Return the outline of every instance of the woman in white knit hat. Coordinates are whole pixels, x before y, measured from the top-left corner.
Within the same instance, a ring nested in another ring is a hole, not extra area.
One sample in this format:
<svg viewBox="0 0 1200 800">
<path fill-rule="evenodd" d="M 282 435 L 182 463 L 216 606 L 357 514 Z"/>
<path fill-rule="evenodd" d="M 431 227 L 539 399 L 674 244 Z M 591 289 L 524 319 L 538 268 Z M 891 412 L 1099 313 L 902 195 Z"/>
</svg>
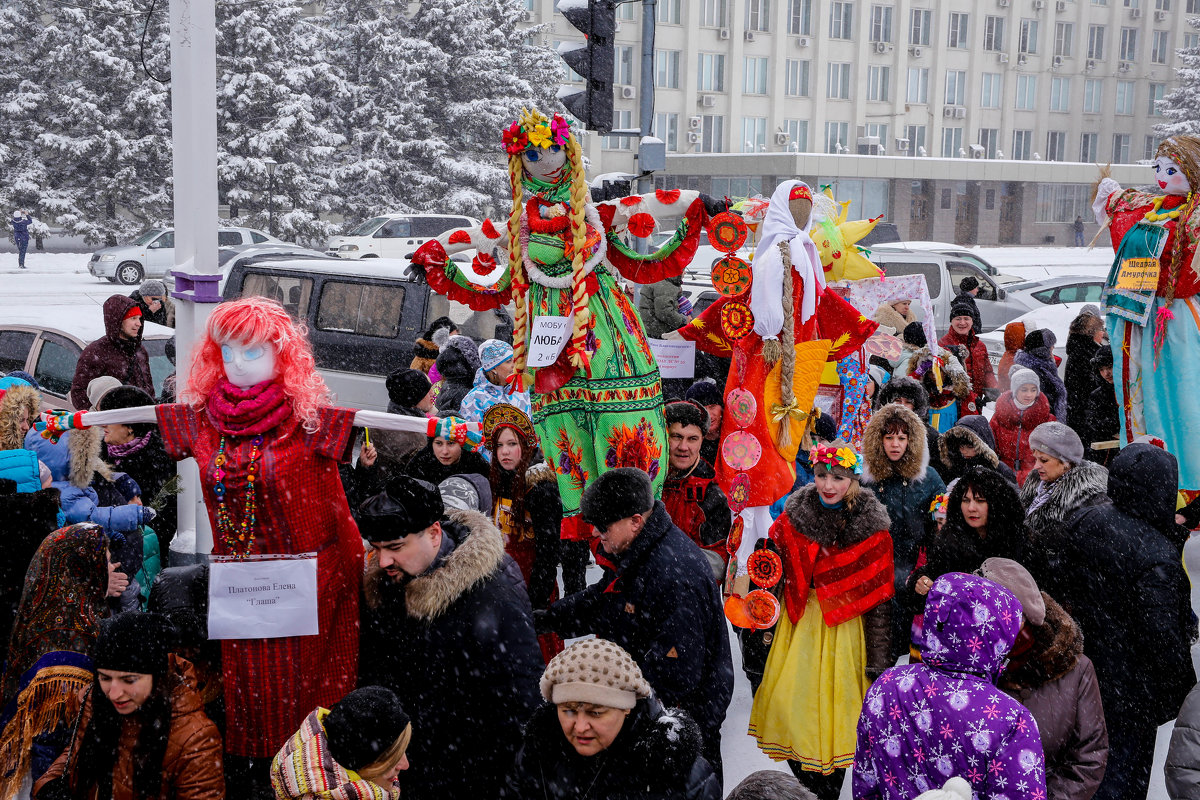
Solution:
<svg viewBox="0 0 1200 800">
<path fill-rule="evenodd" d="M 721 800 L 722 788 L 707 761 L 700 755 L 701 735 L 696 723 L 680 709 L 664 709 L 632 657 L 616 644 L 599 638 L 575 643 L 549 662 L 539 685 L 546 704 L 536 711 L 526 727 L 525 739 L 509 780 L 505 798 L 582 798 L 601 800 L 636 797 L 646 800 Z"/>
</svg>

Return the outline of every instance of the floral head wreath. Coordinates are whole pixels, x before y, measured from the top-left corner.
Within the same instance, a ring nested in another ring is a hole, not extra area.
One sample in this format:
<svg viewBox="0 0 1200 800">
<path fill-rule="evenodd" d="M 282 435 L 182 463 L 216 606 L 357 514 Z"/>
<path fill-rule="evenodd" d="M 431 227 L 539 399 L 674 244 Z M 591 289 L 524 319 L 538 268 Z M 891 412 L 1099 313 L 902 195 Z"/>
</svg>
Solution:
<svg viewBox="0 0 1200 800">
<path fill-rule="evenodd" d="M 549 148 L 553 146 L 564 147 L 571 137 L 571 122 L 558 113 L 551 118 L 534 109 L 522 109 L 521 116 L 503 132 L 502 139 L 505 152 L 511 156 L 518 156 L 531 147 Z"/>
<path fill-rule="evenodd" d="M 945 519 L 947 515 L 949 493 L 940 493 L 933 498 L 930 507 L 930 512 L 933 519 Z"/>
<path fill-rule="evenodd" d="M 527 445 L 536 443 L 538 440 L 529 417 L 513 405 L 506 403 L 498 403 L 486 411 L 482 419 L 482 432 L 485 444 L 491 449 L 495 449 L 495 440 L 501 430 L 506 427 L 514 429 Z"/>
<path fill-rule="evenodd" d="M 814 467 L 819 464 L 825 464 L 830 470 L 841 469 L 855 476 L 861 475 L 863 467 L 861 457 L 850 446 L 826 445 L 817 445 L 810 450 L 810 462 Z"/>
</svg>

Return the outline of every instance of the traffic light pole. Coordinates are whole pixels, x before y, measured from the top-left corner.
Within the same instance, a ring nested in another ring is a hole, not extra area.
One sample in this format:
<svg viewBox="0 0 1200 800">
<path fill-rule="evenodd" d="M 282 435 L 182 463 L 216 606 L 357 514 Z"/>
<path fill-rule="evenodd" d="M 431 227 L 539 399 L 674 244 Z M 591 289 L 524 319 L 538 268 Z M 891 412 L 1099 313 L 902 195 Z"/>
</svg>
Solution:
<svg viewBox="0 0 1200 800">
<path fill-rule="evenodd" d="M 648 170 L 643 166 L 644 138 L 653 135 L 654 109 L 654 73 L 656 12 L 657 0 L 642 0 L 642 43 L 639 124 L 641 138 L 639 142 L 639 193 L 648 193 L 653 187 L 652 170 Z"/>
</svg>

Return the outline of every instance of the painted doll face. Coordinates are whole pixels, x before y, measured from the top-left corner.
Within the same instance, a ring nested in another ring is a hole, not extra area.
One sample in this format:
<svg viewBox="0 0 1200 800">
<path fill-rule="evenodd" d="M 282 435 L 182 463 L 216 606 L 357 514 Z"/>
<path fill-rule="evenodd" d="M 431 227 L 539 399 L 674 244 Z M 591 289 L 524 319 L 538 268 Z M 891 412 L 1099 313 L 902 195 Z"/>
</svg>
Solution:
<svg viewBox="0 0 1200 800">
<path fill-rule="evenodd" d="M 1191 190 L 1189 182 L 1182 170 L 1176 162 L 1169 158 L 1161 156 L 1156 158 L 1154 168 L 1159 188 L 1169 195 L 1187 195 Z"/>
<path fill-rule="evenodd" d="M 247 343 L 230 340 L 221 343 L 221 351 L 226 377 L 230 383 L 239 388 L 249 388 L 265 381 L 273 380 L 279 375 L 276 362 L 277 354 L 273 346 L 266 343 Z"/>
<path fill-rule="evenodd" d="M 556 182 L 562 175 L 562 171 L 566 162 L 566 153 L 564 149 L 556 144 L 548 148 L 532 147 L 526 150 L 521 157 L 524 168 L 530 175 L 544 181 Z"/>
</svg>

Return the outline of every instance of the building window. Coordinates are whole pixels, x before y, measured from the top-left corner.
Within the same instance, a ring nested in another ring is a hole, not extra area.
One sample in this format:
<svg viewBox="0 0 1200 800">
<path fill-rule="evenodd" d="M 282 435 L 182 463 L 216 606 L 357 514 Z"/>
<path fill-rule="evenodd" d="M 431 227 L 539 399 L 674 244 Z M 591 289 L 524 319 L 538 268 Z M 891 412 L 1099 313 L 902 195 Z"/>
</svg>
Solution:
<svg viewBox="0 0 1200 800">
<path fill-rule="evenodd" d="M 1169 41 L 1170 31 L 1153 31 L 1152 43 L 1151 62 L 1159 64 L 1166 64 L 1168 59 L 1169 49 Z"/>
<path fill-rule="evenodd" d="M 715 197 L 748 197 L 762 194 L 761 178 L 740 177 L 722 178 L 713 177 L 711 183 L 711 190 Z"/>
<path fill-rule="evenodd" d="M 1093 163 L 1099 161 L 1098 140 L 1098 133 L 1084 133 L 1081 137 L 1080 154 L 1079 161 L 1083 163 Z"/>
<path fill-rule="evenodd" d="M 614 48 L 614 83 L 620 85 L 631 85 L 633 82 L 633 54 L 634 48 L 631 46 L 621 46 L 619 45 Z"/>
<path fill-rule="evenodd" d="M 1148 108 L 1147 112 L 1149 116 L 1163 116 L 1159 104 L 1163 101 L 1165 93 L 1165 84 L 1151 83 L 1149 87 Z"/>
<path fill-rule="evenodd" d="M 906 102 L 911 103 L 928 104 L 929 76 L 929 68 L 909 67 L 908 72 Z"/>
<path fill-rule="evenodd" d="M 1200 47 L 1200 34 L 1196 33 L 1185 33 L 1183 39 L 1183 48 L 1193 50 Z"/>
<path fill-rule="evenodd" d="M 932 19 L 932 11 L 925 9 L 912 9 L 910 16 L 909 45 L 915 45 L 928 46 L 931 41 Z"/>
<path fill-rule="evenodd" d="M 1016 160 L 1028 160 L 1032 159 L 1032 154 L 1033 130 L 1015 130 L 1013 136 L 1012 158 Z"/>
<path fill-rule="evenodd" d="M 681 23 L 681 12 L 682 0 L 658 0 L 656 15 L 656 20 L 657 24 L 670 24 L 677 25 Z"/>
<path fill-rule="evenodd" d="M 707 153 L 719 153 L 725 151 L 724 142 L 724 117 L 717 115 L 704 115 L 702 119 L 701 132 L 701 141 L 697 151 Z"/>
<path fill-rule="evenodd" d="M 789 140 L 787 150 L 795 152 L 806 152 L 808 149 L 809 120 L 786 119 L 783 123 L 783 130 L 787 135 Z"/>
<path fill-rule="evenodd" d="M 1123 115 L 1132 115 L 1134 112 L 1134 96 L 1135 84 L 1131 81 L 1117 81 L 1116 94 L 1115 113 Z"/>
<path fill-rule="evenodd" d="M 699 53 L 699 64 L 698 87 L 700 91 L 712 91 L 723 92 L 725 88 L 724 78 L 725 70 L 725 54 L 705 53 Z"/>
<path fill-rule="evenodd" d="M 998 73 L 983 73 L 981 83 L 981 100 L 980 105 L 984 108 L 1000 108 L 1002 89 L 1002 75 Z"/>
<path fill-rule="evenodd" d="M 905 137 L 908 141 L 909 146 L 907 151 L 907 155 L 912 156 L 924 155 L 926 148 L 927 127 L 924 125 L 908 125 L 905 129 Z"/>
<path fill-rule="evenodd" d="M 1004 18 L 995 16 L 986 16 L 984 30 L 984 49 L 988 51 L 1003 51 L 1004 47 Z"/>
<path fill-rule="evenodd" d="M 679 89 L 679 72 L 681 52 L 676 50 L 655 50 L 655 86 L 659 88 Z"/>
<path fill-rule="evenodd" d="M 1113 135 L 1113 146 L 1112 161 L 1115 163 L 1129 163 L 1131 154 L 1131 136 L 1128 134 L 1122 134 L 1118 133 Z"/>
<path fill-rule="evenodd" d="M 1063 131 L 1050 131 L 1047 136 L 1047 148 L 1046 159 L 1050 161 L 1066 161 L 1066 142 L 1067 134 Z"/>
<path fill-rule="evenodd" d="M 1083 99 L 1083 111 L 1086 113 L 1100 113 L 1102 108 L 1102 99 L 1103 81 L 1098 79 L 1087 79 L 1085 85 Z"/>
<path fill-rule="evenodd" d="M 1017 80 L 1016 107 L 1019 110 L 1034 110 L 1036 107 L 1036 88 L 1037 80 L 1035 75 L 1018 75 Z"/>
<path fill-rule="evenodd" d="M 887 66 L 879 66 L 873 65 L 868 67 L 868 100 L 879 101 L 890 101 L 890 78 L 891 68 Z"/>
<path fill-rule="evenodd" d="M 1073 46 L 1074 26 L 1072 23 L 1058 22 L 1055 27 L 1054 55 L 1065 58 L 1073 57 Z"/>
<path fill-rule="evenodd" d="M 700 6 L 700 26 L 707 27 L 721 28 L 726 27 L 727 13 L 727 4 L 728 0 L 699 0 Z"/>
<path fill-rule="evenodd" d="M 1105 36 L 1106 30 L 1104 25 L 1090 25 L 1088 31 L 1088 43 L 1087 58 L 1095 60 L 1103 60 L 1105 51 Z"/>
<path fill-rule="evenodd" d="M 767 119 L 762 117 L 743 117 L 742 153 L 766 152 Z"/>
<path fill-rule="evenodd" d="M 1140 0 L 1123 0 L 1123 6 L 1126 8 L 1133 8 L 1135 9 L 1140 7 Z"/>
<path fill-rule="evenodd" d="M 1090 212 L 1092 186 L 1084 184 L 1042 184 L 1037 185 L 1037 199 L 1035 209 L 1035 223 L 1071 223 L 1079 216 L 1087 219 Z"/>
<path fill-rule="evenodd" d="M 1020 27 L 1019 48 L 1019 53 L 1030 54 L 1036 54 L 1038 51 L 1038 39 L 1039 21 L 1035 19 L 1022 19 Z"/>
<path fill-rule="evenodd" d="M 811 35 L 812 0 L 790 0 L 788 16 L 788 33 L 794 35 Z"/>
<path fill-rule="evenodd" d="M 870 42 L 893 42 L 893 37 L 892 29 L 894 8 L 892 6 L 872 5 L 871 11 Z"/>
<path fill-rule="evenodd" d="M 940 208 L 943 210 L 948 210 L 952 208 L 953 193 L 951 189 L 945 187 L 941 192 Z"/>
<path fill-rule="evenodd" d="M 865 136 L 869 139 L 874 138 L 877 142 L 880 149 L 877 153 L 869 150 L 870 144 L 864 145 L 860 145 L 859 150 L 860 154 L 881 154 L 886 151 L 889 129 L 887 124 L 879 123 L 868 123 L 864 128 Z"/>
<path fill-rule="evenodd" d="M 964 49 L 969 46 L 968 35 L 968 14 L 963 12 L 951 12 L 949 16 L 948 39 L 947 43 L 949 47 L 954 48 Z"/>
<path fill-rule="evenodd" d="M 948 127 L 943 129 L 942 154 L 942 158 L 953 158 L 965 156 L 965 152 L 963 146 L 963 128 L 959 127 Z"/>
<path fill-rule="evenodd" d="M 1120 61 L 1135 61 L 1137 57 L 1137 38 L 1138 30 L 1135 28 L 1121 28 L 1120 57 Z"/>
<path fill-rule="evenodd" d="M 958 70 L 948 70 L 946 74 L 945 105 L 965 106 L 966 88 L 966 71 Z"/>
<path fill-rule="evenodd" d="M 797 97 L 806 97 L 810 95 L 809 83 L 811 62 L 804 60 L 797 60 L 787 59 L 785 63 L 785 74 L 784 87 L 786 96 Z"/>
<path fill-rule="evenodd" d="M 605 136 L 602 140 L 602 148 L 609 150 L 632 150 L 633 137 L 623 136 Z M 632 128 L 632 110 L 613 110 L 613 128 L 619 130 L 627 130 Z"/>
<path fill-rule="evenodd" d="M 770 0 L 747 0 L 746 11 L 746 29 L 752 31 L 769 32 L 770 28 L 769 24 L 770 20 Z"/>
<path fill-rule="evenodd" d="M 637 7 L 641 4 L 627 3 L 616 6 L 616 19 L 620 20 L 631 21 L 635 19 L 635 12 Z"/>
<path fill-rule="evenodd" d="M 979 130 L 979 146 L 983 148 L 984 156 L 989 159 L 997 158 L 999 147 L 999 141 L 1000 133 L 999 129 L 989 128 L 985 128 Z"/>
<path fill-rule="evenodd" d="M 1069 112 L 1070 88 L 1070 78 L 1063 78 L 1055 77 L 1051 79 L 1050 111 Z"/>
<path fill-rule="evenodd" d="M 1155 136 L 1151 135 L 1144 135 L 1144 146 L 1142 160 L 1150 161 L 1155 158 L 1159 143 Z"/>
<path fill-rule="evenodd" d="M 1155 0 L 1155 6 L 1156 10 L 1169 11 L 1171 7 L 1171 0 Z"/>
<path fill-rule="evenodd" d="M 851 63 L 830 62 L 828 66 L 827 93 L 827 98 L 836 99 L 850 99 Z"/>
<path fill-rule="evenodd" d="M 827 121 L 825 127 L 826 153 L 837 153 L 842 152 L 848 149 L 848 122 L 833 122 Z"/>
<path fill-rule="evenodd" d="M 668 151 L 675 152 L 679 151 L 678 142 L 679 114 L 670 112 L 655 113 L 654 135 L 663 140 Z"/>
<path fill-rule="evenodd" d="M 1200 0 L 1186 0 L 1186 13 L 1193 14 L 1200 14 Z"/>
<path fill-rule="evenodd" d="M 768 57 L 744 57 L 743 82 L 743 92 L 747 94 L 766 94 L 768 82 Z"/>
<path fill-rule="evenodd" d="M 833 2 L 831 6 L 830 29 L 830 38 L 848 40 L 852 38 L 853 2 Z"/>
</svg>

